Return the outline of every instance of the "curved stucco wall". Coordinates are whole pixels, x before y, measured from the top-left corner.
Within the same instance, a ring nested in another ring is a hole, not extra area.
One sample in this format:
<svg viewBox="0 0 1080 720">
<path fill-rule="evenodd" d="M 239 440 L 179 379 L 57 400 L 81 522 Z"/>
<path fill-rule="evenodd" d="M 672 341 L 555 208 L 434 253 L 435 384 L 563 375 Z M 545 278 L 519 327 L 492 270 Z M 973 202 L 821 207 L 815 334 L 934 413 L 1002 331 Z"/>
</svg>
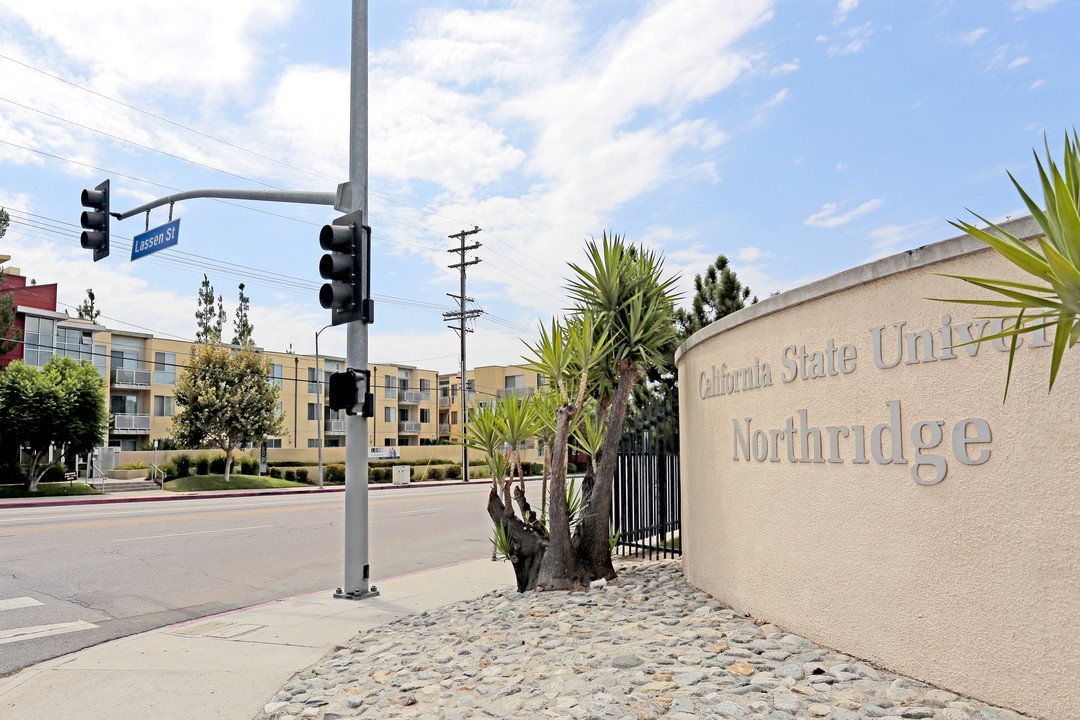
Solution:
<svg viewBox="0 0 1080 720">
<path fill-rule="evenodd" d="M 990 702 L 1045 718 L 1076 718 L 1080 701 L 1080 349 L 1067 352 L 1053 394 L 1047 395 L 1050 348 L 1028 336 L 1017 354 L 1008 400 L 1002 403 L 1008 353 L 982 342 L 973 357 L 966 347 L 945 351 L 942 333 L 959 339 L 987 308 L 930 301 L 927 297 L 970 297 L 974 288 L 933 273 L 1022 278 L 1009 264 L 977 242 L 963 236 L 878 261 L 769 299 L 708 326 L 679 350 L 684 573 L 689 581 L 742 611 L 887 668 Z M 929 446 L 938 427 L 942 434 L 913 479 L 917 451 L 911 432 L 922 421 L 920 438 Z M 904 360 L 887 368 L 897 357 L 898 332 L 917 336 L 913 363 L 903 338 Z M 1038 228 L 1027 219 L 1010 223 L 1012 233 L 1031 238 Z M 874 334 L 882 336 L 875 363 Z M 819 462 L 814 430 L 823 444 Z"/>
</svg>

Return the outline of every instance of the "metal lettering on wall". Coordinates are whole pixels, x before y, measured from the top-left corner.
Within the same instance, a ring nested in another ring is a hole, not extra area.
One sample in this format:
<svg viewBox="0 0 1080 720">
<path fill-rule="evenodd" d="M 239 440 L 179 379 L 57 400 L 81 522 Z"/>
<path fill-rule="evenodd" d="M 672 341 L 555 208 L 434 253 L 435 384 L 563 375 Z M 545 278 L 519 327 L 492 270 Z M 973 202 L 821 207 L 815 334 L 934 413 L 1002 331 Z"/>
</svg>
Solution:
<svg viewBox="0 0 1080 720">
<path fill-rule="evenodd" d="M 907 425 L 903 422 L 901 399 L 885 401 L 882 422 L 869 429 L 862 424 L 815 426 L 807 409 L 799 409 L 778 428 L 761 427 L 751 418 L 733 418 L 733 462 L 780 462 L 799 463 L 909 465 L 911 478 L 921 485 L 934 485 L 945 479 L 949 461 L 944 454 L 927 453 L 939 446 L 948 431 L 952 442 L 952 459 L 966 465 L 980 465 L 990 460 L 992 431 L 984 418 L 966 418 L 947 422 L 943 419 L 924 419 Z M 1002 319 L 981 319 L 954 325 L 950 315 L 942 315 L 940 328 L 908 331 L 906 321 L 870 328 L 868 342 L 874 367 L 883 369 L 977 356 L 981 346 L 988 343 L 997 351 L 1008 352 L 1009 346 L 1001 339 L 973 342 L 1002 332 Z M 787 345 L 777 359 L 780 372 L 776 379 L 781 384 L 852 374 L 858 368 L 859 352 L 855 343 L 839 344 L 832 338 L 821 349 L 809 349 L 804 345 Z M 774 387 L 772 364 L 756 356 L 750 364 L 729 368 L 726 362 L 699 373 L 698 396 L 704 400 Z M 1043 328 L 1018 339 L 1018 345 L 1034 349 L 1052 346 Z M 904 449 L 904 438 L 909 437 L 913 451 L 909 458 Z"/>
</svg>

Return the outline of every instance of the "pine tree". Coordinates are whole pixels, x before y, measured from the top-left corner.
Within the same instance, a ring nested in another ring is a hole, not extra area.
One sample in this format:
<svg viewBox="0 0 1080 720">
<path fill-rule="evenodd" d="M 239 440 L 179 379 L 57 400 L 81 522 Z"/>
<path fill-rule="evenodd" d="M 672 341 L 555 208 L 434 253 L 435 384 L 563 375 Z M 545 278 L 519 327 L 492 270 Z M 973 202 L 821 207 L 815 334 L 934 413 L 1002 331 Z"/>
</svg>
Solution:
<svg viewBox="0 0 1080 720">
<path fill-rule="evenodd" d="M 196 317 L 197 327 L 196 342 L 202 344 L 220 343 L 225 316 L 221 298 L 219 296 L 216 309 L 214 289 L 205 274 L 199 290 Z"/>
<path fill-rule="evenodd" d="M 95 295 L 92 289 L 87 288 L 87 297 L 77 309 L 78 318 L 88 320 L 93 323 L 96 323 L 97 319 L 100 315 L 100 311 L 95 307 Z"/>
<path fill-rule="evenodd" d="M 751 289 L 743 286 L 730 266 L 727 256 L 720 254 L 712 265 L 708 267 L 704 276 L 695 275 L 695 293 L 690 310 L 678 309 L 675 316 L 675 322 L 679 332 L 679 343 L 683 342 L 694 333 L 715 321 L 745 307 L 751 295 Z M 758 298 L 754 297 L 750 304 L 756 303 Z"/>
<path fill-rule="evenodd" d="M 252 339 L 253 327 L 249 320 L 250 298 L 244 294 L 245 284 L 240 282 L 239 287 L 239 301 L 234 324 L 234 335 L 232 340 L 232 344 L 237 345 L 250 345 L 254 344 Z"/>
</svg>

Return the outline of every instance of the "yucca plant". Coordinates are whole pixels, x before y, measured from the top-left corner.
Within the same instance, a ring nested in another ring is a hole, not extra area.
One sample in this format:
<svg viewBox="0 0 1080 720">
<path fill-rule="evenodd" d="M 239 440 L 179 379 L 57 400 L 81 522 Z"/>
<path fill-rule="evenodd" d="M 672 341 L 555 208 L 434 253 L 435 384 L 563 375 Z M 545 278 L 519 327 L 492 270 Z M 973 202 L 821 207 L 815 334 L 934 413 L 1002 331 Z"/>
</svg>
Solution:
<svg viewBox="0 0 1080 720">
<path fill-rule="evenodd" d="M 1046 140 L 1046 165 L 1035 155 L 1044 197 L 1045 210 L 1035 202 L 1009 172 L 1009 176 L 1044 235 L 1038 242 L 1038 248 L 1033 248 L 996 225 L 973 213 L 995 231 L 996 235 L 963 221 L 951 222 L 957 228 L 989 245 L 1006 259 L 1046 285 L 957 275 L 946 275 L 998 294 L 1003 299 L 952 299 L 943 301 L 1005 308 L 1016 311 L 999 317 L 1014 323 L 999 333 L 979 339 L 978 342 L 1007 337 L 1011 341 L 1005 391 L 1007 395 L 1019 335 L 1044 328 L 1055 328 L 1048 391 L 1053 388 L 1065 350 L 1074 346 L 1080 338 L 1080 198 L 1080 141 L 1074 128 L 1072 140 L 1066 133 L 1063 172 L 1054 162 Z"/>
</svg>

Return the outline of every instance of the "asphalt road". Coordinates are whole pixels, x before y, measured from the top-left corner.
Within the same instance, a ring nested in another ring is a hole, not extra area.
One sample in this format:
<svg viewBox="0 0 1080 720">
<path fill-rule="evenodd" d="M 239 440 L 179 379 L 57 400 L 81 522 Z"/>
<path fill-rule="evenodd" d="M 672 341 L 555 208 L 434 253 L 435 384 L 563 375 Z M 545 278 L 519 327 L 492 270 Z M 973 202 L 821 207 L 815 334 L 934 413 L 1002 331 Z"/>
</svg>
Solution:
<svg viewBox="0 0 1080 720">
<path fill-rule="evenodd" d="M 344 492 L 321 495 L 295 495 L 0 509 L 0 674 L 111 639 L 262 602 L 333 588 L 343 584 Z M 485 511 L 487 483 L 464 486 L 380 490 L 369 493 L 370 543 L 369 552 L 372 581 L 490 555 L 491 526 Z M 507 565 L 508 583 L 514 578 Z"/>
</svg>

